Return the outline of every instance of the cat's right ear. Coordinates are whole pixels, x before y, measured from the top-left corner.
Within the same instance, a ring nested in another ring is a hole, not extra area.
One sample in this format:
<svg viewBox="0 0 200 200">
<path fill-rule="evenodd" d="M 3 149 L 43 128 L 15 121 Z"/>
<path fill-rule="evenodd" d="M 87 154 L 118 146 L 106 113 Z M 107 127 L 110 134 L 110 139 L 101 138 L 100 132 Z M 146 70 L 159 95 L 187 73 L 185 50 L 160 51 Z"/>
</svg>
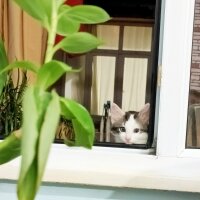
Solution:
<svg viewBox="0 0 200 200">
<path fill-rule="evenodd" d="M 150 108 L 150 104 L 148 103 L 147 102 L 144 106 L 139 112 L 137 116 L 137 118 L 142 124 L 147 126 L 149 123 Z"/>
<path fill-rule="evenodd" d="M 125 112 L 122 111 L 122 110 L 117 104 L 113 103 L 111 105 L 111 112 L 110 110 L 111 114 L 111 120 L 112 126 L 117 126 L 115 127 L 120 126 L 123 124 Z"/>
</svg>

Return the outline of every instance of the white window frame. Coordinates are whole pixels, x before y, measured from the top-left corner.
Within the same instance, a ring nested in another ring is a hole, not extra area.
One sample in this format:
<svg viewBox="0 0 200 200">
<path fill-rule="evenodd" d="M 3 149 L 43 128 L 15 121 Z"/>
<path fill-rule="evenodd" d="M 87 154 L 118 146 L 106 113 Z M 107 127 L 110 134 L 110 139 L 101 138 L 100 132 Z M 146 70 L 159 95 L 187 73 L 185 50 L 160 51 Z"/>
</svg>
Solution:
<svg viewBox="0 0 200 200">
<path fill-rule="evenodd" d="M 160 46 L 159 64 L 162 68 L 161 86 L 158 88 L 156 113 L 158 113 L 156 122 L 157 142 L 156 154 L 150 150 L 125 149 L 105 147 L 94 147 L 92 151 L 80 148 L 68 148 L 64 145 L 54 144 L 51 150 L 43 181 L 54 182 L 118 187 L 141 188 L 169 190 L 195 192 L 200 192 L 200 175 L 199 171 L 200 161 L 200 150 L 185 149 L 187 110 L 190 72 L 194 10 L 194 4 L 195 0 L 163 0 L 162 9 L 162 20 Z M 0 167 L 0 179 L 17 179 L 19 167 L 19 158 Z"/>
<path fill-rule="evenodd" d="M 163 42 L 162 63 L 161 62 L 162 72 L 160 94 L 159 116 L 158 121 L 158 129 L 157 156 L 196 157 L 200 157 L 200 153 L 199 150 L 185 149 L 187 119 L 188 99 L 189 89 L 190 73 L 192 49 L 193 22 L 194 20 L 194 10 L 195 0 L 165 0 L 165 13 Z"/>
</svg>

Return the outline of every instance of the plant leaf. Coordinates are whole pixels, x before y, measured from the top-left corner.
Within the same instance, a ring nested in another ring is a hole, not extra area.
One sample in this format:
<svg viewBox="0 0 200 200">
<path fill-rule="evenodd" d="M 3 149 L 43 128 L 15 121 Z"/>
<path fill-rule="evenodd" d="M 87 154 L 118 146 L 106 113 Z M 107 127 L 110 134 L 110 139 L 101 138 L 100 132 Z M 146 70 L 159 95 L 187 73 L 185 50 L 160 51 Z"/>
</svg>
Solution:
<svg viewBox="0 0 200 200">
<path fill-rule="evenodd" d="M 6 66 L 8 65 L 8 59 L 5 48 L 3 40 L 2 40 L 0 36 L 0 68 L 1 70 Z"/>
<path fill-rule="evenodd" d="M 38 67 L 36 67 L 36 65 L 28 61 L 16 61 L 8 65 L 6 66 L 8 67 L 6 67 L 0 71 L 0 74 L 2 74 L 7 71 L 17 68 L 21 68 L 22 69 L 31 71 L 35 73 L 37 73 L 38 69 Z"/>
<path fill-rule="evenodd" d="M 49 102 L 48 107 L 46 111 L 43 123 L 41 128 L 39 141 L 38 148 L 38 167 L 37 182 L 37 186 L 39 187 L 44 171 L 50 148 L 51 145 L 55 137 L 56 131 L 59 123 L 60 115 L 60 104 L 58 95 L 55 93 L 53 93 L 52 96 L 52 100 Z"/>
<path fill-rule="evenodd" d="M 96 48 L 101 44 L 102 44 L 102 41 L 101 41 L 94 36 L 88 33 L 84 32 L 77 32 L 79 33 L 75 33 L 71 35 L 70 35 L 59 42 L 55 47 L 57 49 L 61 48 L 65 51 L 69 53 L 84 53 Z"/>
<path fill-rule="evenodd" d="M 21 104 L 25 90 L 27 87 L 27 72 L 25 71 L 23 71 L 22 74 L 21 82 L 17 89 L 16 100 L 17 103 Z M 18 75 L 19 77 L 19 72 Z"/>
<path fill-rule="evenodd" d="M 37 78 L 37 82 L 36 84 L 40 87 L 44 89 L 46 89 L 52 85 L 54 83 L 66 72 L 71 72 L 76 71 L 78 70 L 74 70 L 66 64 L 62 62 L 54 60 L 51 61 L 45 64 L 39 69 Z"/>
<path fill-rule="evenodd" d="M 28 0 L 14 0 L 21 8 L 34 18 L 38 20 L 47 28 L 49 26 L 51 19 L 51 15 L 53 7 L 53 1 L 55 0 L 36 0 L 32 1 Z"/>
<path fill-rule="evenodd" d="M 60 6 L 59 9 L 59 16 L 60 16 L 66 12 L 72 7 L 66 4 L 64 4 Z"/>
<path fill-rule="evenodd" d="M 20 156 L 21 152 L 21 133 L 18 129 L 18 131 L 15 131 L 11 134 L 5 139 L 1 142 L 0 143 L 0 164 L 3 164 L 10 161 L 11 160 L 19 156 Z"/>
<path fill-rule="evenodd" d="M 23 115 L 22 138 L 22 157 L 20 173 L 18 184 L 18 193 L 19 199 L 25 199 L 34 200 L 38 187 L 37 183 L 38 179 L 38 148 L 39 142 L 40 132 L 44 119 L 45 113 L 51 99 L 51 94 L 44 91 L 37 87 L 32 86 L 27 89 L 24 96 L 23 107 L 24 111 Z"/>
<path fill-rule="evenodd" d="M 92 24 L 101 23 L 109 20 L 110 18 L 110 17 L 106 11 L 99 7 L 90 5 L 76 5 L 78 6 L 74 6 L 70 9 L 66 11 L 66 16 L 67 16 L 72 19 L 82 24 Z"/>
<path fill-rule="evenodd" d="M 63 4 L 65 4 L 63 3 L 67 0 L 57 0 L 56 3 L 57 3 L 57 7 L 59 7 Z"/>
<path fill-rule="evenodd" d="M 28 172 L 26 176 L 24 177 L 23 184 L 19 185 L 19 181 L 18 184 L 17 192 L 18 198 L 20 200 L 34 200 L 36 195 L 37 190 L 36 186 L 37 170 L 37 163 L 35 158 L 32 164 L 31 164 Z"/>
<path fill-rule="evenodd" d="M 69 18 L 65 15 L 62 15 L 59 19 L 57 27 L 57 32 L 59 35 L 66 36 L 70 34 L 72 34 L 76 32 L 78 32 L 78 31 L 80 27 L 80 23 L 77 22 Z"/>
<path fill-rule="evenodd" d="M 35 96 L 35 88 L 33 87 L 29 87 L 26 91 L 24 95 L 23 108 L 23 116 L 22 137 L 22 157 L 20 173 L 18 184 L 18 194 L 20 197 L 20 199 L 31 199 L 26 196 L 30 192 L 35 191 L 36 191 L 36 182 L 34 182 L 34 178 L 33 177 L 32 179 L 30 174 L 34 173 L 35 175 L 37 169 L 33 169 L 33 167 L 37 167 L 34 165 L 37 151 L 36 152 L 38 138 L 39 136 L 39 129 L 37 125 L 38 123 L 38 115 L 37 104 Z M 32 191 L 29 191 L 30 186 L 32 187 Z"/>
<path fill-rule="evenodd" d="M 82 146 L 87 148 L 91 148 L 93 144 L 94 140 L 94 135 L 95 131 L 93 122 L 91 117 L 87 110 L 81 105 L 76 102 L 75 101 L 63 98 L 60 99 L 61 107 L 61 112 L 63 116 L 67 119 L 72 121 L 73 126 L 75 134 L 75 141 L 74 145 L 77 146 Z"/>
<path fill-rule="evenodd" d="M 0 71 L 4 69 L 8 64 L 9 62 L 8 63 L 8 58 L 6 52 L 4 44 L 1 38 L 0 39 Z M 0 74 L 0 94 L 1 94 L 6 81 L 7 73 L 4 73 Z"/>
<path fill-rule="evenodd" d="M 71 34 L 77 32 L 78 32 L 78 31 L 80 27 L 80 23 L 72 19 L 66 15 L 66 11 L 70 9 L 71 7 L 65 4 L 66 5 L 62 5 L 59 10 L 59 14 L 57 15 L 59 15 L 57 27 L 57 32 L 59 35 L 68 36 L 66 35 Z"/>
</svg>

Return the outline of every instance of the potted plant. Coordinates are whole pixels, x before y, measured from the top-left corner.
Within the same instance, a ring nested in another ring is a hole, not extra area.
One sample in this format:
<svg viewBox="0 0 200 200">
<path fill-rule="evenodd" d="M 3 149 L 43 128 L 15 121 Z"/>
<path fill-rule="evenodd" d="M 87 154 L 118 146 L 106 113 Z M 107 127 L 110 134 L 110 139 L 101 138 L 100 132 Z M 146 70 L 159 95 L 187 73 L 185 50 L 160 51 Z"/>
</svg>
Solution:
<svg viewBox="0 0 200 200">
<path fill-rule="evenodd" d="M 22 119 L 22 101 L 24 92 L 27 85 L 27 78 L 26 71 L 23 71 L 21 74 L 18 69 L 17 74 L 17 81 L 15 84 L 12 77 L 13 72 L 12 70 L 8 73 L 7 74 L 5 84 L 0 95 L 0 138 L 4 138 L 6 137 L 12 132 L 19 129 L 21 127 Z"/>
<path fill-rule="evenodd" d="M 68 64 L 58 61 L 52 59 L 58 49 L 62 49 L 67 52 L 72 54 L 79 53 L 85 53 L 95 48 L 103 42 L 91 34 L 84 32 L 78 32 L 80 24 L 93 24 L 105 22 L 109 19 L 109 15 L 102 9 L 96 6 L 82 5 L 72 7 L 63 4 L 65 0 L 14 0 L 20 7 L 30 15 L 39 21 L 48 33 L 48 39 L 46 52 L 44 62 L 42 66 L 38 66 L 29 61 L 15 61 L 9 65 L 5 56 L 5 52 L 0 46 L 0 90 L 5 82 L 6 73 L 13 68 L 20 68 L 24 70 L 29 70 L 36 74 L 36 82 L 26 88 L 23 99 L 23 120 L 22 127 L 17 131 L 15 131 L 0 144 L 0 164 L 7 162 L 21 154 L 22 155 L 20 172 L 18 182 L 17 194 L 19 200 L 33 200 L 40 186 L 50 148 L 55 136 L 56 130 L 59 122 L 60 116 L 72 121 L 75 136 L 75 141 L 64 141 L 68 144 L 74 146 L 82 146 L 88 148 L 92 147 L 94 139 L 94 125 L 89 113 L 83 106 L 72 100 L 61 97 L 53 90 L 48 89 L 65 73 L 72 72 L 76 73 L 80 70 L 73 70 Z M 57 34 L 62 35 L 64 38 L 55 45 L 55 38 Z"/>
</svg>

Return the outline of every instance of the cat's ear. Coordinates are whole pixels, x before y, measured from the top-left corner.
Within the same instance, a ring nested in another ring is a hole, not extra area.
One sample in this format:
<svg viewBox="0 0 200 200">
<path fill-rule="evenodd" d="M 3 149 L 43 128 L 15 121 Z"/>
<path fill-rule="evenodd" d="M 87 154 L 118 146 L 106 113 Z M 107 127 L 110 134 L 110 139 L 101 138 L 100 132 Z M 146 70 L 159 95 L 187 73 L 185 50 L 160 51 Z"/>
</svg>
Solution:
<svg viewBox="0 0 200 200">
<path fill-rule="evenodd" d="M 149 123 L 150 109 L 150 104 L 148 103 L 144 105 L 144 106 L 139 112 L 137 116 L 137 118 L 143 125 L 147 126 Z"/>
<path fill-rule="evenodd" d="M 111 122 L 113 126 L 120 126 L 122 125 L 124 120 L 124 116 L 125 114 L 122 110 L 117 104 L 113 103 L 111 105 L 111 111 L 110 109 L 111 117 Z"/>
</svg>

